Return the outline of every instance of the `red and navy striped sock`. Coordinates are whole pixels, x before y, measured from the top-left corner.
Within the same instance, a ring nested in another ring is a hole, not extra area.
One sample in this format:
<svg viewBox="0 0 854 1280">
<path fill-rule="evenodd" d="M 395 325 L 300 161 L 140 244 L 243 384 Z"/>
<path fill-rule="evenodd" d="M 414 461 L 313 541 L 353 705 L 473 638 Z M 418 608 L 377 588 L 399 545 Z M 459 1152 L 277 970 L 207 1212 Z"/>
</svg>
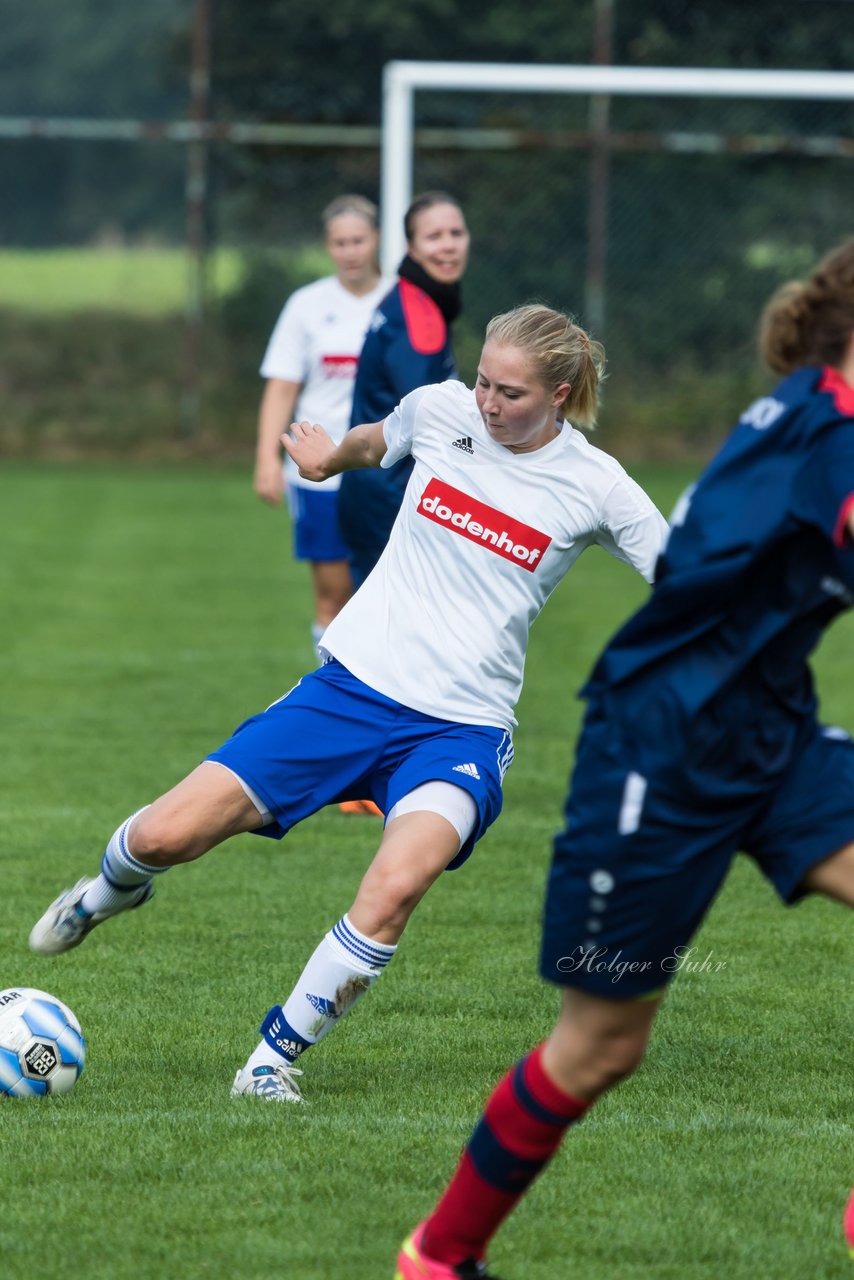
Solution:
<svg viewBox="0 0 854 1280">
<path fill-rule="evenodd" d="M 568 1127 L 580 1119 L 591 1103 L 568 1096 L 546 1075 L 541 1062 L 542 1044 L 510 1070 L 493 1091 L 452 1179 L 431 1217 L 427 1221 L 423 1243 L 426 1256 L 452 1266 L 472 1257 L 482 1259 L 491 1236 L 557 1150 Z"/>
</svg>

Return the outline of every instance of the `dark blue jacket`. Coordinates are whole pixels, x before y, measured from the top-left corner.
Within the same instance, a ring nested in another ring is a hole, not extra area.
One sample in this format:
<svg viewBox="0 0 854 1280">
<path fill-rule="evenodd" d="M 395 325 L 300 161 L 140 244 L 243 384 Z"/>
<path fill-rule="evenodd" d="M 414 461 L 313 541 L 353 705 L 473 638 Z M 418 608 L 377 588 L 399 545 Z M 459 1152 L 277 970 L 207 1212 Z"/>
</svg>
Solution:
<svg viewBox="0 0 854 1280">
<path fill-rule="evenodd" d="M 401 279 L 376 309 L 361 352 L 355 384 L 351 426 L 381 421 L 391 413 L 404 396 L 419 387 L 457 376 L 447 323 L 437 305 L 417 284 Z M 337 503 L 341 534 L 351 552 L 355 577 L 361 582 L 378 559 L 387 542 L 412 468 L 411 459 L 405 459 L 389 469 L 368 469 L 344 473 Z"/>
<path fill-rule="evenodd" d="M 809 367 L 795 372 L 744 413 L 725 445 L 674 513 L 669 541 L 659 561 L 652 596 L 607 645 L 584 690 L 593 717 L 602 706 L 630 727 L 640 749 L 647 753 L 702 754 L 708 768 L 740 778 L 741 784 L 781 771 L 813 722 L 818 704 L 807 659 L 831 620 L 854 603 L 854 548 L 845 526 L 854 505 L 854 392 L 832 368 Z"/>
</svg>

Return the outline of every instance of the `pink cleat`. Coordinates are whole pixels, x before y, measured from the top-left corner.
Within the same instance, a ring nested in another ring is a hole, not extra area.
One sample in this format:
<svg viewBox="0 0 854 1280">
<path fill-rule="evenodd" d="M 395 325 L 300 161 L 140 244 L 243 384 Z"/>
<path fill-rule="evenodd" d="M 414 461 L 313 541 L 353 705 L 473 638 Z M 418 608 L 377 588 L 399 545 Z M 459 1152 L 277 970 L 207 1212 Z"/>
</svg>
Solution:
<svg viewBox="0 0 854 1280">
<path fill-rule="evenodd" d="M 846 1239 L 852 1259 L 854 1259 L 854 1190 L 852 1190 L 843 1218 L 843 1227 Z"/>
<path fill-rule="evenodd" d="M 429 1259 L 422 1251 L 421 1244 L 426 1223 L 420 1223 L 404 1242 L 398 1255 L 394 1280 L 499 1280 L 487 1272 L 485 1263 L 472 1259 L 456 1265 L 447 1264 Z"/>
</svg>

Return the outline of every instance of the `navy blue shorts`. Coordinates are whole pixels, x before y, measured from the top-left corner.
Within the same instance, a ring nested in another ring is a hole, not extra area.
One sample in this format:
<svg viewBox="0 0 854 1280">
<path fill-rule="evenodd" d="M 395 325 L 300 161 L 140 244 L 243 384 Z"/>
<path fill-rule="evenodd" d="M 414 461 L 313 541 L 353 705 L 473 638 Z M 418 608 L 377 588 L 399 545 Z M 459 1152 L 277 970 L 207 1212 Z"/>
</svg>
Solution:
<svg viewBox="0 0 854 1280">
<path fill-rule="evenodd" d="M 313 490 L 290 484 L 287 489 L 288 502 L 293 524 L 294 556 L 300 561 L 321 562 L 347 560 L 349 552 L 340 535 L 337 510 L 338 504 L 338 492 L 334 490 Z"/>
<path fill-rule="evenodd" d="M 718 794 L 712 800 L 686 785 L 680 788 L 634 771 L 629 756 L 601 722 L 582 734 L 565 814 L 567 827 L 555 839 L 546 900 L 540 972 L 547 980 L 609 998 L 633 998 L 659 990 L 691 959 L 688 945 L 718 891 L 737 851 L 750 855 L 787 904 L 803 897 L 802 881 L 809 868 L 854 841 L 854 742 L 840 730 L 824 730 L 820 725 L 773 787 L 762 794 L 724 799 Z"/>
<path fill-rule="evenodd" d="M 220 748 L 206 757 L 227 766 L 255 792 L 276 820 L 254 833 L 281 839 L 292 826 L 329 803 L 371 797 L 384 813 L 416 787 L 430 780 L 443 780 L 465 789 L 474 799 L 479 813 L 476 827 L 449 867 L 459 866 L 498 815 L 502 805 L 502 780 L 513 754 L 511 734 L 496 727 L 449 722 L 414 711 L 362 683 L 334 659 L 304 677 L 297 686 L 267 710 L 246 720 Z"/>
</svg>

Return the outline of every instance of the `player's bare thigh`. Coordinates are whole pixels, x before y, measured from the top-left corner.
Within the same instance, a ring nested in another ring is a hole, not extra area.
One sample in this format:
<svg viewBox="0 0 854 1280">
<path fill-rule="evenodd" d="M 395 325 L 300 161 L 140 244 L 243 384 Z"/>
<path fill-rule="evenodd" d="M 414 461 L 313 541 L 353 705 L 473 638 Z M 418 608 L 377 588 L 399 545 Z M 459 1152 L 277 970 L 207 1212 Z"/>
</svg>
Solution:
<svg viewBox="0 0 854 1280">
<path fill-rule="evenodd" d="M 139 814 L 131 825 L 128 838 L 131 853 L 144 863 L 154 866 L 170 866 L 197 858 L 232 835 L 255 829 L 263 823 L 258 809 L 230 770 L 213 761 L 204 761 L 185 778 Z"/>
<path fill-rule="evenodd" d="M 854 843 L 851 843 L 813 866 L 807 873 L 802 883 L 808 891 L 821 893 L 854 908 Z"/>
</svg>

